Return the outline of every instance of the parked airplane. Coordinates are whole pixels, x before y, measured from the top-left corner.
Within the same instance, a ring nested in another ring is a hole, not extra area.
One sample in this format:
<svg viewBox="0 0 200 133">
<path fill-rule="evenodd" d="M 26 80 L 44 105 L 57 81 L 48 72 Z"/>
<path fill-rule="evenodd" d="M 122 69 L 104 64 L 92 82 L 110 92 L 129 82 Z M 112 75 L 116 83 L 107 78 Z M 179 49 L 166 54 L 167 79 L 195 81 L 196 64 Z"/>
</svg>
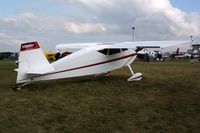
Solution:
<svg viewBox="0 0 200 133">
<path fill-rule="evenodd" d="M 44 80 L 49 80 L 65 78 L 77 77 L 91 75 L 99 75 L 104 74 L 109 72 L 126 66 L 129 68 L 132 75 L 127 81 L 137 81 L 142 79 L 142 73 L 134 73 L 131 67 L 131 63 L 135 60 L 138 52 L 144 48 L 151 48 L 168 47 L 173 45 L 182 44 L 187 44 L 192 42 L 190 41 L 142 41 L 140 42 L 133 42 L 111 43 L 95 43 L 73 44 L 67 44 L 69 45 L 63 44 L 57 45 L 57 48 L 62 49 L 70 49 L 68 48 L 77 49 L 81 49 L 77 51 L 50 64 L 46 58 L 39 45 L 38 42 L 30 42 L 21 44 L 21 48 L 19 58 L 19 67 L 15 70 L 18 71 L 17 78 L 17 84 L 24 83 L 18 87 L 17 90 L 20 90 L 20 88 L 32 82 Z"/>
<path fill-rule="evenodd" d="M 192 54 L 190 54 L 186 52 L 182 52 L 178 51 L 181 49 L 177 48 L 176 52 L 175 52 L 169 56 L 173 59 L 171 60 L 178 59 L 189 59 L 191 55 Z"/>
</svg>

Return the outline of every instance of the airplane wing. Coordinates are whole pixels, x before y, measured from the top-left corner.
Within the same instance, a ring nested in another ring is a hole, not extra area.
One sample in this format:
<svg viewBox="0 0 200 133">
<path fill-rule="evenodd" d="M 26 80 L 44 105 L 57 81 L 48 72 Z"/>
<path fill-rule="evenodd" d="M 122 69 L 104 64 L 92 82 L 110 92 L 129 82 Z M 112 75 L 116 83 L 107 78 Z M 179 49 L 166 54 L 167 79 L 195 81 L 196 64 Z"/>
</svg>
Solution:
<svg viewBox="0 0 200 133">
<path fill-rule="evenodd" d="M 161 48 L 168 47 L 176 45 L 192 44 L 191 40 L 187 40 L 185 41 L 140 41 L 130 42 L 114 43 L 87 43 L 71 44 L 58 44 L 56 47 L 56 49 L 66 50 L 71 48 L 72 49 L 80 49 L 90 47 L 96 46 L 100 46 L 100 49 L 109 49 L 126 48 L 130 49 L 147 48 Z"/>
<path fill-rule="evenodd" d="M 113 43 L 73 43 L 75 44 L 71 43 L 73 44 L 57 44 L 56 47 L 57 50 L 61 50 L 74 49 L 83 49 L 84 48 L 93 46 L 98 45 L 106 45 L 115 44 Z"/>
<path fill-rule="evenodd" d="M 113 45 L 108 46 L 108 48 L 126 48 L 130 49 L 143 48 L 161 48 L 168 47 L 176 45 L 180 45 L 191 44 L 191 41 L 138 41 L 136 42 L 129 42 L 117 43 Z"/>
</svg>

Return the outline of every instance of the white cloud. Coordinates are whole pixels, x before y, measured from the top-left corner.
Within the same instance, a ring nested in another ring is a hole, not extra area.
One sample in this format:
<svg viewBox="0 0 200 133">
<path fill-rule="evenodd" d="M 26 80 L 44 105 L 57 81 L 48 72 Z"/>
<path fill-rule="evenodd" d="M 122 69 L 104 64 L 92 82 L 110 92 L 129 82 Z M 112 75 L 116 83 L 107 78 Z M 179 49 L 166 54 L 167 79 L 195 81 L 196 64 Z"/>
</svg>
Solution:
<svg viewBox="0 0 200 133">
<path fill-rule="evenodd" d="M 5 34 L 6 33 L 1 33 L 0 31 L 0 52 L 8 52 L 15 51 L 15 52 L 19 50 L 20 46 L 20 44 L 24 42 L 23 40 L 19 40 L 17 37 Z"/>
<path fill-rule="evenodd" d="M 26 18 L 33 19 L 38 19 L 40 18 L 33 13 L 31 12 L 25 12 L 27 13 L 23 13 L 21 16 Z"/>
<path fill-rule="evenodd" d="M 55 19 L 50 17 L 43 17 L 30 12 L 28 12 L 15 16 L 11 16 L 0 19 L 0 44 L 3 47 L 1 48 L 2 50 L 4 45 L 5 48 L 5 45 L 9 46 L 21 46 L 19 45 L 23 42 L 32 41 L 36 41 L 49 42 L 45 40 L 47 40 L 52 37 L 51 33 L 57 33 L 52 31 L 54 31 L 60 29 L 58 28 L 63 29 L 64 26 L 60 26 L 65 24 L 63 23 L 65 22 L 60 19 L 61 20 L 56 20 L 56 17 Z M 53 41 L 50 39 L 49 39 L 49 41 Z"/>
<path fill-rule="evenodd" d="M 99 23 L 86 23 L 70 22 L 66 22 L 65 25 L 65 29 L 69 32 L 75 34 L 90 33 L 95 33 L 106 32 L 107 30 L 103 24 Z"/>
<path fill-rule="evenodd" d="M 80 34 L 77 36 L 81 36 L 81 34 L 96 34 L 105 33 L 107 30 L 105 26 L 101 23 L 95 22 L 96 23 L 83 22 L 76 20 L 73 21 L 66 19 L 58 17 L 54 17 L 37 15 L 33 13 L 29 12 L 25 13 L 24 13 L 17 16 L 11 16 L 0 19 L 0 44 L 11 45 L 19 45 L 23 42 L 30 41 L 37 41 L 41 42 L 44 46 L 45 48 L 50 49 L 54 49 L 55 45 L 60 42 L 67 42 L 64 40 L 73 41 L 70 35 Z"/>
<path fill-rule="evenodd" d="M 100 7 L 109 7 L 107 6 L 112 7 L 113 5 L 113 0 L 60 0 L 63 2 L 72 3 L 83 4 L 90 7 L 91 8 L 96 9 Z"/>
<path fill-rule="evenodd" d="M 23 42 L 25 41 L 20 40 L 15 37 L 8 35 L 7 35 L 4 33 L 0 33 L 0 43 L 7 44 L 12 46 L 13 45 L 18 45 Z"/>
<path fill-rule="evenodd" d="M 3 42 L 9 44 L 14 44 L 13 42 L 20 43 L 16 40 L 30 41 L 37 40 L 47 45 L 43 47 L 54 47 L 56 43 L 70 42 L 107 41 L 130 41 L 132 37 L 131 27 L 136 25 L 136 40 L 169 40 L 188 39 L 191 34 L 200 41 L 200 14 L 196 13 L 186 13 L 177 8 L 173 7 L 169 0 L 47 0 L 47 2 L 52 1 L 64 5 L 71 8 L 61 9 L 63 12 L 67 11 L 67 15 L 62 16 L 50 14 L 47 9 L 45 10 L 41 9 L 40 11 L 48 12 L 44 15 L 38 13 L 28 12 L 13 16 L 8 16 L 0 19 L 0 39 L 5 41 Z"/>
<path fill-rule="evenodd" d="M 139 35 L 138 35 L 140 39 L 145 39 L 144 35 L 148 39 L 170 39 L 183 38 L 191 35 L 198 36 L 200 33 L 200 14 L 192 14 L 186 13 L 177 8 L 173 7 L 169 0 L 111 0 L 100 0 L 102 1 L 96 0 L 64 0 L 68 3 L 74 4 L 73 6 L 82 5 L 80 6 L 86 7 L 82 10 L 88 10 L 88 13 L 96 16 L 96 19 L 106 24 L 108 28 L 108 31 L 112 31 L 112 33 L 126 34 L 130 34 L 129 30 L 132 25 L 136 25 Z"/>
</svg>

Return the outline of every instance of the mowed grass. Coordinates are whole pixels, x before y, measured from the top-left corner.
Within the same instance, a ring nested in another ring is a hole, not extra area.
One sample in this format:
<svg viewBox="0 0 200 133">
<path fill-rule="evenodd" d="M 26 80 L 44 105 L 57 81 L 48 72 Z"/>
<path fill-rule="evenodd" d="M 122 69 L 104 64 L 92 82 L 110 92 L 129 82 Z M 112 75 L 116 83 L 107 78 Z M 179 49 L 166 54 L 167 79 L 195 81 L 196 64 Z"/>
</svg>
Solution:
<svg viewBox="0 0 200 133">
<path fill-rule="evenodd" d="M 0 132 L 30 132 L 34 133 L 53 132 L 73 132 L 75 133 L 80 132 L 85 133 L 94 132 L 101 133 L 108 132 L 121 133 L 164 132 L 176 132 L 180 133 L 189 132 L 194 132 L 198 133 L 200 130 L 200 63 L 191 64 L 188 62 L 154 62 L 150 63 L 136 62 L 132 65 L 135 72 L 142 72 L 144 76 L 144 80 L 137 82 L 129 82 L 125 81 L 130 77 L 130 71 L 126 68 L 112 72 L 109 77 L 98 78 L 92 77 L 87 77 L 38 82 L 28 85 L 18 92 L 11 89 L 15 86 L 16 74 L 13 70 L 16 66 L 10 61 L 0 61 Z"/>
</svg>

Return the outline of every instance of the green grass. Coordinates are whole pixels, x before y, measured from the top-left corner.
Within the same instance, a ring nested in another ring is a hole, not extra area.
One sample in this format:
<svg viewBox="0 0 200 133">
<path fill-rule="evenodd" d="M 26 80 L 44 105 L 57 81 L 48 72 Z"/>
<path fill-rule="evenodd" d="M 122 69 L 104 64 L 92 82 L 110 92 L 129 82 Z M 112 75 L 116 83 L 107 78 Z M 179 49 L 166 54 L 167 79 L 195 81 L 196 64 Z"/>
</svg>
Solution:
<svg viewBox="0 0 200 133">
<path fill-rule="evenodd" d="M 144 73 L 144 80 L 137 82 L 125 82 L 130 77 L 130 73 L 127 68 L 112 72 L 109 77 L 101 78 L 88 77 L 50 81 L 38 82 L 34 83 L 23 88 L 23 90 L 17 92 L 12 90 L 12 89 L 15 84 L 16 74 L 13 70 L 16 66 L 10 61 L 0 61 L 0 132 L 30 132 L 34 133 L 39 132 L 70 132 L 81 132 L 85 133 L 94 132 L 100 133 L 109 132 L 119 133 L 120 132 L 126 133 L 133 132 L 173 132 L 183 133 L 186 132 L 200 132 L 200 63 L 191 64 L 188 62 L 153 62 L 151 63 L 137 62 L 133 64 L 134 70 Z"/>
</svg>

